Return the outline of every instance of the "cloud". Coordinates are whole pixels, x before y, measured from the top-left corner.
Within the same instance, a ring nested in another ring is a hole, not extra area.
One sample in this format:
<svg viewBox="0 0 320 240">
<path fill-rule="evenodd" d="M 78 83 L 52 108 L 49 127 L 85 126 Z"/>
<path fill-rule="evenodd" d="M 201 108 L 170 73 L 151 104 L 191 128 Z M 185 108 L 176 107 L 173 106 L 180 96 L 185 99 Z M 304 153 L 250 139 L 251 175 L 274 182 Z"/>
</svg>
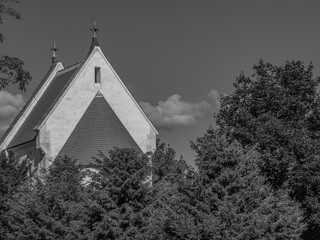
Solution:
<svg viewBox="0 0 320 240">
<path fill-rule="evenodd" d="M 0 92 L 0 137 L 3 137 L 2 136 L 13 120 L 15 116 L 19 113 L 20 108 L 23 106 L 24 102 L 23 96 L 20 94 L 14 95 L 4 90 L 3 90 L 1 91 Z"/>
<path fill-rule="evenodd" d="M 140 105 L 144 111 L 156 128 L 170 130 L 179 127 L 189 126 L 196 123 L 198 121 L 207 117 L 212 117 L 212 112 L 219 112 L 221 104 L 220 103 L 221 98 L 228 95 L 224 93 L 220 93 L 218 90 L 212 89 L 214 90 L 210 90 L 207 96 L 209 100 L 208 101 L 204 100 L 202 102 L 196 103 L 189 102 L 182 100 L 180 95 L 176 94 L 172 95 L 164 101 L 159 101 L 157 106 L 153 106 L 147 102 L 140 102 Z"/>
<path fill-rule="evenodd" d="M 191 125 L 195 123 L 200 119 L 204 118 L 210 114 L 211 110 L 211 105 L 207 101 L 203 101 L 198 103 L 194 103 L 188 102 L 182 100 L 180 95 L 174 94 L 164 101 L 159 101 L 157 106 L 153 106 L 147 102 L 140 102 L 140 105 L 150 119 L 153 123 L 158 129 L 172 129 L 178 127 Z"/>
</svg>

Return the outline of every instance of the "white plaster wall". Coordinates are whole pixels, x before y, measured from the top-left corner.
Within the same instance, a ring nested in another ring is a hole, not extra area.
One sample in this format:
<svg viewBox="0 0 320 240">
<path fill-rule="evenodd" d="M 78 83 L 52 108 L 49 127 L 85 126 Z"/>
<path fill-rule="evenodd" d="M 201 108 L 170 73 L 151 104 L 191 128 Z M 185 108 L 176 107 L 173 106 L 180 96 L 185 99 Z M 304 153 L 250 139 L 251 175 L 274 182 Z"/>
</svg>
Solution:
<svg viewBox="0 0 320 240">
<path fill-rule="evenodd" d="M 40 128 L 39 140 L 39 144 L 44 150 L 49 161 L 55 158 L 74 129 L 76 125 L 98 91 L 102 93 L 114 111 L 143 152 L 154 151 L 156 146 L 156 133 L 137 106 L 127 91 L 123 86 L 110 66 L 104 57 L 99 48 L 96 48 L 91 56 L 69 88 L 48 117 L 45 122 Z M 94 84 L 94 67 L 101 67 L 101 84 Z"/>
</svg>

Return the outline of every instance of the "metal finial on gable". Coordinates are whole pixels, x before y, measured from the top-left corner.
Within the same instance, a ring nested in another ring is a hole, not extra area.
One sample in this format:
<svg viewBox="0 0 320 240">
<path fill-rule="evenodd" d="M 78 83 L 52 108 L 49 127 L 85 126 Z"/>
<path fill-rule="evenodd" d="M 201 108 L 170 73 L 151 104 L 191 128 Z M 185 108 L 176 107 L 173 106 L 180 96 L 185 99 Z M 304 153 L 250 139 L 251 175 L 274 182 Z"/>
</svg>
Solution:
<svg viewBox="0 0 320 240">
<path fill-rule="evenodd" d="M 93 32 L 93 38 L 96 38 L 97 36 L 97 31 L 99 30 L 96 25 L 96 23 L 94 20 L 92 28 L 89 29 Z"/>
<path fill-rule="evenodd" d="M 94 20 L 93 25 L 90 29 L 93 33 L 92 41 L 90 49 L 90 52 L 95 48 L 93 47 L 100 46 L 98 42 L 97 33 L 98 29 L 96 25 L 96 23 Z"/>
<path fill-rule="evenodd" d="M 57 57 L 56 53 L 58 50 L 56 47 L 55 41 L 54 43 L 53 41 L 53 46 L 50 50 L 52 51 L 52 63 L 58 62 L 57 61 Z"/>
</svg>

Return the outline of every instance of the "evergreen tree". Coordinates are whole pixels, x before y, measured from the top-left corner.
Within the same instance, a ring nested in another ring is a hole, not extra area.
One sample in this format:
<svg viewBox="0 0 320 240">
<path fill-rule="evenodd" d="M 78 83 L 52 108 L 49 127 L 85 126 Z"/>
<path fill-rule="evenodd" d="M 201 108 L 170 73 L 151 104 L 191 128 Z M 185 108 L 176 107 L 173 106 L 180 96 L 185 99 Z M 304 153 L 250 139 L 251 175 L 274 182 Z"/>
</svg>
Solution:
<svg viewBox="0 0 320 240">
<path fill-rule="evenodd" d="M 223 98 L 220 111 L 217 118 L 217 122 L 223 132 L 231 139 L 235 139 L 246 147 L 256 146 L 257 151 L 259 151 L 263 160 L 260 165 L 262 172 L 275 189 L 287 189 L 291 197 L 301 203 L 308 226 L 303 239 L 320 239 L 320 215 L 318 214 L 320 206 L 319 178 L 320 172 L 319 158 L 320 140 L 320 98 L 316 90 L 320 80 L 313 77 L 313 65 L 306 66 L 300 61 L 287 62 L 284 66 L 277 66 L 261 61 L 253 67 L 254 73 L 252 77 L 247 77 L 241 74 L 234 84 L 235 92 Z"/>
<path fill-rule="evenodd" d="M 28 160 L 21 161 L 13 156 L 12 152 L 8 152 L 8 156 L 5 151 L 1 151 L 0 154 L 0 239 L 5 239 L 4 237 L 8 232 L 12 231 L 9 214 L 12 208 L 12 204 L 15 202 L 13 196 L 24 189 L 26 184 L 28 183 L 29 176 L 30 176 Z"/>
<path fill-rule="evenodd" d="M 93 232 L 94 239 L 143 239 L 142 233 L 146 224 L 146 207 L 149 202 L 149 198 L 150 184 L 148 180 L 151 174 L 149 160 L 148 156 L 140 153 L 133 149 L 126 148 L 124 149 L 115 148 L 109 152 L 109 156 L 101 155 L 97 162 L 97 172 L 93 174 L 90 186 L 93 188 L 92 193 L 92 198 L 104 211 L 98 222 L 95 223 L 95 228 Z"/>
<path fill-rule="evenodd" d="M 185 176 L 186 173 L 191 173 L 193 169 L 184 161 L 182 157 L 178 160 L 176 158 L 176 154 L 175 150 L 168 146 L 164 143 L 160 143 L 157 139 L 157 146 L 156 151 L 152 154 L 151 158 L 152 166 L 152 174 L 153 185 L 160 181 L 165 180 L 174 182 L 179 180 L 180 178 Z"/>
<path fill-rule="evenodd" d="M 11 204 L 11 210 L 9 214 L 11 227 L 12 231 L 7 233 L 5 239 L 84 239 L 90 231 L 87 227 L 88 217 L 93 204 L 88 200 L 83 184 L 82 186 L 83 173 L 80 166 L 76 165 L 76 161 L 67 157 L 58 157 L 49 168 L 48 173 L 45 174 L 42 180 L 39 179 L 23 191 L 17 192 L 14 197 L 15 202 Z"/>
<path fill-rule="evenodd" d="M 245 150 L 236 140 L 229 143 L 223 135 L 221 137 L 214 129 L 210 128 L 203 136 L 199 138 L 191 145 L 197 154 L 196 162 L 199 170 L 198 181 L 198 187 L 195 192 L 197 197 L 217 219 L 218 223 L 218 229 L 216 239 L 300 239 L 300 235 L 304 229 L 303 216 L 298 204 L 288 198 L 288 194 L 284 191 L 275 191 L 265 182 L 265 178 L 260 173 L 259 167 L 260 155 L 254 150 Z"/>
<path fill-rule="evenodd" d="M 281 190 L 275 191 L 266 182 L 265 178 L 261 176 L 259 167 L 260 155 L 256 150 L 244 150 L 241 145 L 235 141 L 229 143 L 224 136 L 220 136 L 212 127 L 203 136 L 199 138 L 191 145 L 197 154 L 196 164 L 198 168 L 198 173 L 192 170 L 173 172 L 174 166 L 178 161 L 174 159 L 174 153 L 170 150 L 166 151 L 165 148 L 158 148 L 153 157 L 163 164 L 154 165 L 154 173 L 161 172 L 162 178 L 153 184 L 152 195 L 152 200 L 148 207 L 147 231 L 143 232 L 144 239 L 242 239 L 299 239 L 304 228 L 302 212 L 298 204 L 289 199 L 287 192 Z"/>
<path fill-rule="evenodd" d="M 203 216 L 202 212 L 196 210 L 192 203 L 193 200 L 192 195 L 193 180 L 195 173 L 194 169 L 187 164 L 181 157 L 178 161 L 175 157 L 175 151 L 164 143 L 159 144 L 158 141 L 156 150 L 152 156 L 153 183 L 151 195 L 151 202 L 148 207 L 147 231 L 143 233 L 145 239 L 199 239 L 199 225 L 195 223 L 197 218 L 206 219 L 206 220 L 210 219 L 210 216 Z"/>
</svg>

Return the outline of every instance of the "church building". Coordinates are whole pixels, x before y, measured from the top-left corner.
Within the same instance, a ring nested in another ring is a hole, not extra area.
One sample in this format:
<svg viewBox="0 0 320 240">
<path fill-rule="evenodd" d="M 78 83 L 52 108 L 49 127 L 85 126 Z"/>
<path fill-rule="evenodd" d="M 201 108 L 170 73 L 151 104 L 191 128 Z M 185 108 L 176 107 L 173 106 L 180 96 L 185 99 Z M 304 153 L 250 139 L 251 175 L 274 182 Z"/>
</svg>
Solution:
<svg viewBox="0 0 320 240">
<path fill-rule="evenodd" d="M 154 151 L 156 147 L 156 139 L 157 131 L 132 96 L 110 64 L 103 53 L 98 42 L 96 24 L 91 29 L 93 33 L 91 45 L 88 53 L 82 61 L 65 68 L 61 62 L 57 60 L 55 43 L 52 49 L 52 63 L 49 70 L 29 100 L 25 105 L 4 135 L 0 143 L 0 150 L 11 150 L 19 157 L 28 157 L 33 163 L 33 168 L 40 166 L 46 169 L 58 155 L 65 155 L 77 159 L 81 165 L 89 165 L 100 151 L 107 155 L 110 150 L 115 147 L 131 147 L 143 153 Z"/>
</svg>

